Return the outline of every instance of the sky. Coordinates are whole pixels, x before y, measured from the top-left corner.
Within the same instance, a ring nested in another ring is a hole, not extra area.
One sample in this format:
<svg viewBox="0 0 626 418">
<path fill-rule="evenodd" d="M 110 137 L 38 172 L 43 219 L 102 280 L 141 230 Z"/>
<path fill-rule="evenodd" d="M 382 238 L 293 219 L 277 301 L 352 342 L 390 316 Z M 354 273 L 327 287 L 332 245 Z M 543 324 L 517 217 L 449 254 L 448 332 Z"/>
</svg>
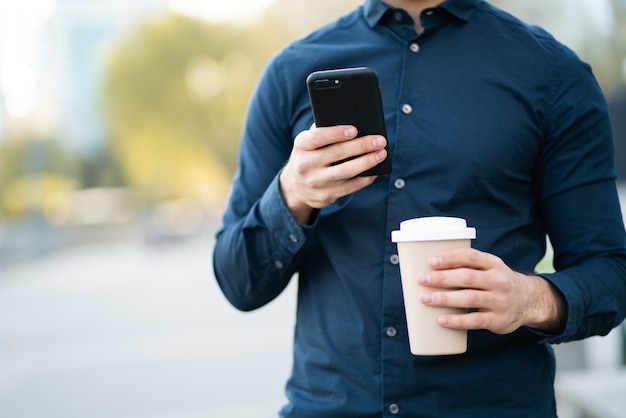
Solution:
<svg viewBox="0 0 626 418">
<path fill-rule="evenodd" d="M 17 117 L 24 116 L 33 108 L 38 96 L 35 51 L 37 44 L 38 29 L 43 22 L 50 17 L 54 9 L 55 0 L 0 0 L 0 87 L 6 101 L 7 113 L 11 116 Z"/>
</svg>

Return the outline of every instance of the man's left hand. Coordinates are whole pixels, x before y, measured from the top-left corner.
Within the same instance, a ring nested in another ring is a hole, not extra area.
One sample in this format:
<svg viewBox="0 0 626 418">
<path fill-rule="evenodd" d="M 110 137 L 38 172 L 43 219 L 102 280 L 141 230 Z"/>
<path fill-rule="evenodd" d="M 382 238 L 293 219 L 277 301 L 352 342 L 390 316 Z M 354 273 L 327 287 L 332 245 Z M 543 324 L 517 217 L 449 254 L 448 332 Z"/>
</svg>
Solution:
<svg viewBox="0 0 626 418">
<path fill-rule="evenodd" d="M 439 326 L 457 329 L 485 329 L 498 334 L 507 334 L 513 332 L 523 325 L 548 333 L 556 334 L 562 330 L 565 317 L 564 310 L 565 302 L 560 292 L 544 278 L 532 275 L 527 275 L 511 270 L 498 256 L 468 248 L 452 250 L 430 258 L 429 263 L 432 271 L 421 273 L 417 279 L 419 284 L 432 290 L 425 291 L 420 295 L 422 303 L 429 306 L 464 308 L 473 308 L 478 311 L 460 315 L 450 314 L 442 315 L 439 319 Z"/>
</svg>

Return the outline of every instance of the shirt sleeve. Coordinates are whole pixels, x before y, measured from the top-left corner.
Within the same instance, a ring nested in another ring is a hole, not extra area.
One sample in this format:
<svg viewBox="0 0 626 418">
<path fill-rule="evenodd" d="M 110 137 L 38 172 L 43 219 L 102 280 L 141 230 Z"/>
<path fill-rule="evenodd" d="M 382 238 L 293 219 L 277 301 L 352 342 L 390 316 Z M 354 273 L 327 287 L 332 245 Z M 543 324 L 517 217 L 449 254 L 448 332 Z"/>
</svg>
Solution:
<svg viewBox="0 0 626 418">
<path fill-rule="evenodd" d="M 594 335 L 604 335 L 622 322 L 626 313 L 626 241 L 618 196 L 615 183 L 614 148 L 606 101 L 588 66 L 580 61 L 571 51 L 564 49 L 554 72 L 545 124 L 546 133 L 537 173 L 540 209 L 554 250 L 555 273 L 542 275 L 564 295 L 567 306 L 567 317 L 564 331 L 560 335 L 543 337 L 551 344 L 581 339 Z"/>
<path fill-rule="evenodd" d="M 253 96 L 248 110 L 239 153 L 239 167 L 234 179 L 230 197 L 221 227 L 217 233 L 213 257 L 213 265 L 216 278 L 223 292 L 232 305 L 241 310 L 252 310 L 264 305 L 280 294 L 296 271 L 300 251 L 306 240 L 308 231 L 313 228 L 298 225 L 291 215 L 283 200 L 278 183 L 280 170 L 290 156 L 292 141 L 286 115 L 286 100 L 282 87 L 286 85 L 281 79 L 277 64 L 274 59 L 265 71 Z"/>
</svg>

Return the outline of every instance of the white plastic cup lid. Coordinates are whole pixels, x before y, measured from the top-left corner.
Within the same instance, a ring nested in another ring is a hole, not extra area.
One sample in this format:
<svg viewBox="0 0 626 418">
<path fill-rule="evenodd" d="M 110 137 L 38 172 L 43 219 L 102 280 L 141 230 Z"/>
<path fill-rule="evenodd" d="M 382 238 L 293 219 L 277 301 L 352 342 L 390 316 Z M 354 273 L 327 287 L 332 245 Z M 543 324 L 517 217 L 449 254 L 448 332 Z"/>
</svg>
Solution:
<svg viewBox="0 0 626 418">
<path fill-rule="evenodd" d="M 476 230 L 472 227 L 468 227 L 465 219 L 452 217 L 423 217 L 406 220 L 400 223 L 400 230 L 396 230 L 392 231 L 392 242 L 421 241 L 432 241 L 458 239 L 476 239 Z"/>
</svg>

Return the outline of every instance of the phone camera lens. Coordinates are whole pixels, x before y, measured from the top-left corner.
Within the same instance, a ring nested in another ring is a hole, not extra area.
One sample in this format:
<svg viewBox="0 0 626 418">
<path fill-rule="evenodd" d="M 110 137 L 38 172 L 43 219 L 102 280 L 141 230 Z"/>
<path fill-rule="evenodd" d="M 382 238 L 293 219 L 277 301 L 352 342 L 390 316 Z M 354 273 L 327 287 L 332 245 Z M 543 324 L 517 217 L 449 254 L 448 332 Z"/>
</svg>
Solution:
<svg viewBox="0 0 626 418">
<path fill-rule="evenodd" d="M 330 79 L 327 78 L 323 79 L 319 79 L 314 81 L 313 84 L 313 88 L 318 89 L 325 89 L 334 88 L 338 87 L 341 83 L 340 79 Z"/>
<path fill-rule="evenodd" d="M 314 81 L 314 87 L 317 88 L 325 88 L 330 86 L 330 80 L 326 79 L 322 79 Z"/>
</svg>

